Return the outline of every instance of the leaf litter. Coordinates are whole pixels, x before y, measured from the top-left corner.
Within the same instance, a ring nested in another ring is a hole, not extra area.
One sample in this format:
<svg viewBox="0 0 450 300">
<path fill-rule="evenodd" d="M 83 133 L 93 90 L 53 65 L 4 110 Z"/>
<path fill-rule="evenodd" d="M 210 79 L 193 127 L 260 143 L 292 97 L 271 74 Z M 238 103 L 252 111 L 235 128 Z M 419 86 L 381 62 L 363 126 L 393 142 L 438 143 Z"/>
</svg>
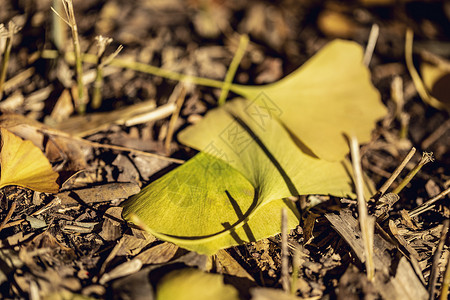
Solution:
<svg viewBox="0 0 450 300">
<path fill-rule="evenodd" d="M 138 126 L 108 121 L 79 140 L 33 123 L 31 119 L 43 120 L 62 93 L 60 82 L 69 83 L 65 88 L 72 89 L 73 78 L 64 79 L 51 68 L 47 78 L 31 68 L 13 51 L 23 46 L 22 40 L 15 38 L 7 79 L 27 68 L 23 78 L 8 86 L 4 98 L 14 97 L 1 109 L 28 115 L 28 121 L 7 129 L 26 140 L 32 140 L 50 160 L 54 169 L 59 172 L 62 190 L 71 200 L 63 205 L 55 194 L 35 192 L 13 186 L 4 187 L 1 192 L 1 219 L 6 221 L 1 232 L 2 260 L 10 267 L 1 271 L 2 296 L 9 298 L 26 297 L 42 297 L 60 299 L 71 297 L 135 298 L 157 295 L 161 279 L 174 270 L 190 266 L 206 272 L 228 274 L 216 281 L 234 285 L 242 299 L 265 299 L 291 297 L 280 289 L 282 239 L 276 236 L 219 251 L 220 255 L 208 257 L 180 248 L 122 220 L 120 204 L 128 193 L 118 193 L 108 187 L 155 185 L 166 177 L 184 167 L 199 156 L 210 162 L 224 161 L 224 157 L 214 153 L 197 137 L 185 144 L 204 152 L 199 154 L 177 143 L 170 143 L 170 156 L 189 162 L 177 168 L 169 162 L 144 154 L 150 152 L 165 155 L 168 119 L 148 119 Z M 388 115 L 369 138 L 374 122 L 385 114 L 378 94 L 370 84 L 367 69 L 354 78 L 355 88 L 365 84 L 371 90 L 366 97 L 378 108 L 367 108 L 368 129 L 361 127 L 360 141 L 371 142 L 362 148 L 363 166 L 377 186 L 384 182 L 409 149 L 404 141 L 435 153 L 437 163 L 422 169 L 387 212 L 388 220 L 380 224 L 379 235 L 389 243 L 387 266 L 391 272 L 376 274 L 384 280 L 382 285 L 365 280 L 361 249 L 354 250 L 355 235 L 344 236 L 325 216 L 344 215 L 346 225 L 356 219 L 356 207 L 351 199 L 289 192 L 275 181 L 270 188 L 247 223 L 240 221 L 234 210 L 237 240 L 249 238 L 243 225 L 249 225 L 255 238 L 267 236 L 267 228 L 279 233 L 281 223 L 279 209 L 292 201 L 279 198 L 294 195 L 289 217 L 291 231 L 288 240 L 292 262 L 289 268 L 300 275 L 293 286 L 296 295 L 306 298 L 373 296 L 391 299 L 398 296 L 404 285 L 415 283 L 402 296 L 414 291 L 423 296 L 423 287 L 431 281 L 429 293 L 439 293 L 448 254 L 447 246 L 442 242 L 433 264 L 431 254 L 445 235 L 441 221 L 448 217 L 448 211 L 442 200 L 448 192 L 445 174 L 446 148 L 445 141 L 445 114 L 428 108 L 421 103 L 404 69 L 392 65 L 392 61 L 402 62 L 397 46 L 403 35 L 382 17 L 380 42 L 371 67 L 384 77 L 372 77 L 388 109 Z M 249 98 L 253 78 L 265 71 L 260 62 L 282 57 L 283 74 L 288 74 L 321 48 L 326 49 L 327 34 L 340 37 L 338 30 L 331 33 L 312 24 L 310 4 L 285 3 L 277 7 L 267 4 L 238 3 L 234 6 L 211 1 L 211 12 L 222 21 L 223 43 L 210 40 L 205 47 L 191 36 L 209 34 L 195 29 L 207 19 L 208 9 L 195 7 L 203 12 L 193 14 L 175 1 L 155 7 L 148 3 L 138 8 L 137 3 L 115 5 L 125 9 L 106 11 L 114 7 L 108 3 L 99 6 L 102 23 L 97 24 L 92 14 L 86 14 L 91 4 L 75 4 L 79 25 L 82 49 L 86 50 L 93 29 L 125 45 L 123 56 L 185 74 L 223 79 L 238 40 L 227 30 L 235 26 L 248 31 L 251 41 L 231 88 L 234 93 Z M 298 131 L 316 128 L 313 114 L 306 114 L 305 120 L 297 120 L 297 109 L 290 109 L 293 101 L 303 102 L 300 91 L 296 99 L 274 95 L 270 84 L 262 86 L 275 104 L 286 105 L 273 117 L 274 125 L 282 128 L 271 135 L 280 144 L 276 137 L 295 138 L 296 146 L 311 150 L 298 159 L 308 155 L 324 164 L 341 159 L 348 149 L 340 134 L 325 150 L 318 146 L 317 133 L 303 140 Z M 166 104 L 174 83 L 130 70 L 107 73 L 102 110 L 110 111 L 142 101 L 155 99 L 157 107 Z M 187 85 L 186 99 L 175 126 L 176 133 L 208 111 L 197 127 L 221 134 L 220 129 L 210 125 L 214 116 L 221 116 L 228 109 L 242 118 L 254 133 L 260 130 L 254 119 L 246 120 L 244 100 L 234 100 L 215 110 L 218 91 Z M 254 165 L 268 157 L 258 155 L 249 163 L 249 154 L 236 155 L 228 142 L 221 139 L 222 145 L 236 160 L 221 164 L 242 179 L 240 183 L 250 189 L 270 187 L 270 180 L 279 176 L 271 164 Z M 326 11 L 337 11 L 342 17 L 332 22 L 346 22 L 345 18 L 354 17 L 355 30 L 345 32 L 346 37 L 365 45 L 368 19 L 378 18 L 376 10 L 362 6 L 362 14 L 354 14 L 352 8 L 346 5 L 330 6 Z M 307 69 L 312 60 L 274 85 L 301 86 L 301 82 L 289 78 L 312 76 Z M 391 80 L 387 73 L 403 76 L 405 93 L 391 98 L 389 87 Z M 342 194 L 320 190 L 317 194 L 352 195 L 351 177 L 347 174 L 340 178 Z M 298 166 L 286 164 L 285 152 L 276 152 L 275 158 L 281 161 L 284 170 Z M 323 77 L 339 83 L 342 76 L 328 72 Z M 364 70 L 360 60 L 346 57 L 357 70 Z M 0 11 L 0 21 L 9 20 L 13 10 Z M 356 45 L 349 42 L 331 42 L 348 44 L 349 53 L 357 57 Z M 28 26 L 39 26 L 45 20 L 36 16 Z M 59 65 L 71 69 L 66 60 L 54 56 Z M 203 50 L 201 60 L 195 56 L 201 51 L 186 51 L 187 44 L 191 49 Z M 195 16 L 195 27 L 186 27 L 186 22 Z M 337 133 L 347 132 L 343 122 L 344 131 L 338 124 L 333 129 Z M 216 74 L 204 65 L 214 61 Z M 426 182 L 435 182 L 435 189 L 424 188 Z M 415 156 L 406 170 L 412 169 L 418 160 Z M 229 231 L 226 235 L 233 245 L 237 242 Z M 303 225 L 304 219 L 309 220 L 308 236 Z M 266 147 L 266 134 L 257 134 Z M 346 229 L 353 233 L 359 232 L 356 225 Z M 262 16 L 254 11 L 274 11 Z M 301 192 L 303 186 L 296 181 L 295 187 Z M 17 34 L 29 34 L 36 31 L 25 30 Z M 62 104 L 70 111 L 70 100 Z M 15 91 L 24 96 L 19 102 Z M 413 209 L 424 201 L 418 212 Z M 262 220 L 253 219 L 262 212 Z M 396 18 L 397 29 L 403 24 Z M 324 172 L 326 176 L 333 177 L 333 172 Z M 379 209 L 369 202 L 369 209 Z M 384 250 L 376 244 L 375 252 Z M 393 99 L 398 99 L 403 96 L 404 104 Z M 304 28 L 298 36 L 296 28 Z M 288 177 L 304 176 L 290 173 Z M 233 224 L 218 224 L 225 228 Z M 392 189 L 400 184 L 395 180 Z"/>
</svg>

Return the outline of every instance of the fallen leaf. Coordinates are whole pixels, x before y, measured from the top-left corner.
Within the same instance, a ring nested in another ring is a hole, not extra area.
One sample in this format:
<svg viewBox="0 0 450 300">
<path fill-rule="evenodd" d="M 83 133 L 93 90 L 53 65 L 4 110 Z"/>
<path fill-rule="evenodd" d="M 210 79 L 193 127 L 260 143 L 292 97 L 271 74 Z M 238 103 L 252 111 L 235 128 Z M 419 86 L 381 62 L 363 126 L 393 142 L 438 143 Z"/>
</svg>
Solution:
<svg viewBox="0 0 450 300">
<path fill-rule="evenodd" d="M 186 129 L 177 136 L 181 142 L 202 152 L 183 165 L 152 183 L 124 204 L 123 216 L 128 221 L 142 225 L 156 237 L 196 252 L 211 255 L 224 248 L 269 237 L 280 232 L 280 212 L 283 207 L 288 208 L 288 228 L 293 229 L 298 223 L 298 210 L 289 202 L 281 199 L 291 196 L 314 194 L 331 195 L 342 197 L 354 195 L 349 171 L 341 161 L 348 152 L 347 142 L 343 134 L 353 135 L 363 142 L 368 142 L 376 120 L 384 115 L 386 108 L 381 104 L 378 92 L 371 86 L 368 69 L 362 65 L 362 49 L 357 44 L 338 40 L 331 43 L 297 71 L 276 83 L 257 87 L 232 85 L 231 90 L 252 100 L 235 100 L 209 112 L 200 122 Z M 279 119 L 288 127 L 289 132 L 279 123 Z"/>
<path fill-rule="evenodd" d="M 161 239 L 172 242 L 184 248 L 204 254 L 214 254 L 220 249 L 272 236 L 280 232 L 281 208 L 286 207 L 288 212 L 289 228 L 294 228 L 298 223 L 298 212 L 289 201 L 281 200 L 292 195 L 309 194 L 331 194 L 337 196 L 353 195 L 350 179 L 343 164 L 316 159 L 302 152 L 291 139 L 288 133 L 275 119 L 268 120 L 263 124 L 252 121 L 251 116 L 245 113 L 245 109 L 251 103 L 245 99 L 227 102 L 223 107 L 209 112 L 201 123 L 191 127 L 179 137 L 183 142 L 195 148 L 204 150 L 186 163 L 152 183 L 124 204 L 123 216 L 128 221 L 136 223 L 143 222 L 150 232 Z M 238 137 L 230 139 L 233 133 L 239 133 Z"/>
<path fill-rule="evenodd" d="M 163 177 L 153 182 L 139 193 L 128 200 L 124 205 L 123 216 L 125 220 L 137 224 L 144 223 L 148 231 L 160 239 L 172 242 L 186 249 L 209 255 L 214 254 L 217 250 L 246 242 L 253 241 L 276 234 L 280 231 L 280 209 L 287 206 L 283 200 L 278 199 L 263 205 L 258 205 L 257 190 L 237 171 L 223 161 L 205 153 L 200 153 L 195 157 Z M 298 225 L 298 212 L 292 206 L 288 209 L 290 229 Z"/>
<path fill-rule="evenodd" d="M 178 250 L 177 246 L 171 243 L 166 242 L 161 244 L 154 246 L 140 253 L 136 258 L 142 261 L 143 265 L 152 264 L 160 264 L 165 263 L 171 260 L 175 255 Z"/>
<path fill-rule="evenodd" d="M 249 112 L 257 118 L 264 114 L 279 118 L 299 141 L 316 156 L 329 160 L 336 161 L 342 160 L 349 150 L 344 134 L 357 137 L 359 143 L 367 143 L 371 138 L 371 132 L 375 127 L 375 123 L 385 115 L 387 111 L 380 99 L 379 92 L 371 85 L 369 69 L 362 64 L 363 52 L 361 47 L 354 42 L 339 40 L 335 40 L 327 45 L 301 67 L 286 77 L 275 83 L 261 86 L 248 86 L 233 84 L 230 90 L 260 105 L 261 111 Z"/>
<path fill-rule="evenodd" d="M 237 277 L 246 278 L 254 282 L 254 278 L 235 260 L 226 250 L 219 250 L 215 256 L 216 268 L 218 273 L 225 274 Z"/>
<path fill-rule="evenodd" d="M 1 175 L 0 180 L 0 188 L 10 185 L 16 185 L 40 192 L 57 193 L 59 188 L 57 183 L 58 173 L 53 171 L 51 165 L 41 150 L 30 141 L 24 141 L 7 130 L 1 127 L 1 132 L 2 146 L 0 154 Z"/>
<path fill-rule="evenodd" d="M 215 299 L 218 300 L 237 300 L 239 299 L 237 290 L 233 286 L 224 284 L 222 275 L 216 274 L 209 274 L 196 269 L 184 269 L 173 271 L 163 277 L 157 287 L 156 294 L 156 300 L 163 300 L 169 299 L 174 300 L 192 300 L 190 299 L 205 300 Z"/>
<path fill-rule="evenodd" d="M 266 115 L 255 117 L 254 112 L 262 110 L 261 103 L 238 99 L 228 102 L 222 107 L 209 111 L 202 121 L 188 128 L 179 134 L 178 138 L 182 143 L 221 159 L 241 173 L 259 192 L 259 197 L 268 200 L 279 199 L 291 196 L 314 194 L 328 194 L 341 197 L 353 195 L 352 182 L 342 162 L 330 162 L 315 158 L 302 152 L 293 141 L 290 135 L 274 116 Z"/>
<path fill-rule="evenodd" d="M 423 79 L 424 84 L 429 92 L 430 96 L 435 100 L 428 103 L 438 109 L 444 109 L 450 112 L 450 90 L 449 86 L 450 82 L 450 73 L 449 71 L 434 65 L 425 62 L 421 64 L 421 72 Z"/>
<path fill-rule="evenodd" d="M 353 38 L 357 32 L 362 30 L 358 26 L 358 24 L 353 19 L 346 15 L 334 9 L 325 9 L 318 14 L 317 22 L 317 26 L 325 35 L 334 37 L 349 38 Z"/>
<path fill-rule="evenodd" d="M 424 78 L 424 80 L 421 78 L 414 65 L 413 58 L 413 31 L 409 28 L 406 33 L 405 42 L 405 59 L 407 67 L 416 89 L 423 101 L 436 108 L 441 110 L 445 110 L 450 111 L 450 104 L 448 98 L 443 101 L 441 101 L 433 96 L 430 92 L 437 80 L 444 77 L 448 82 L 448 73 L 444 75 L 441 70 L 425 65 L 422 66 L 422 70 Z"/>
<path fill-rule="evenodd" d="M 251 289 L 252 300 L 298 300 L 303 299 L 305 298 L 300 298 L 290 294 L 282 290 L 270 288 L 265 288 L 257 287 L 259 288 L 255 288 Z M 317 298 L 313 298 L 311 299 L 315 299 Z"/>
</svg>

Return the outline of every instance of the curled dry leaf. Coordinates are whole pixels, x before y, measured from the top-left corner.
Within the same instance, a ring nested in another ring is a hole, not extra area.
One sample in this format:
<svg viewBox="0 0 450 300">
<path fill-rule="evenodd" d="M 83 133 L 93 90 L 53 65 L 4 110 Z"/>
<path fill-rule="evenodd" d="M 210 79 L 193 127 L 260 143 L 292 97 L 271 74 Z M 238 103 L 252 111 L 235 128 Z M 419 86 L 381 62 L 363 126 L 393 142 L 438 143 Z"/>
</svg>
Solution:
<svg viewBox="0 0 450 300">
<path fill-rule="evenodd" d="M 41 192 L 55 193 L 58 192 L 59 187 L 55 180 L 58 178 L 58 173 L 52 170 L 51 165 L 41 150 L 30 141 L 25 141 L 3 128 L 1 128 L 1 142 L 0 163 L 1 167 L 0 188 L 10 185 L 15 185 Z"/>
</svg>

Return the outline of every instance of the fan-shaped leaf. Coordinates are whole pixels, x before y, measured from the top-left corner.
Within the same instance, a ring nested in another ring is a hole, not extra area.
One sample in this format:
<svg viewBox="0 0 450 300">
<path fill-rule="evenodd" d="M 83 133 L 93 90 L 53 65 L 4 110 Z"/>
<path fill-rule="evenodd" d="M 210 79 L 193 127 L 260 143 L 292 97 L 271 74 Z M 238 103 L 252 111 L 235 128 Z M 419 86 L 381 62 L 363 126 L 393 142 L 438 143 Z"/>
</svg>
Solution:
<svg viewBox="0 0 450 300">
<path fill-rule="evenodd" d="M 54 172 L 49 162 L 41 150 L 30 141 L 25 141 L 15 135 L 4 128 L 0 128 L 2 145 L 0 155 L 1 174 L 0 181 L 0 188 L 10 185 L 16 185 L 28 188 L 37 191 L 43 192 L 56 193 L 59 188 L 57 183 L 58 173 Z"/>
<path fill-rule="evenodd" d="M 233 286 L 224 284 L 222 275 L 206 273 L 196 269 L 183 269 L 173 271 L 163 277 L 157 287 L 156 296 L 156 300 L 189 300 L 193 299 L 202 300 L 209 300 L 213 299 L 218 300 L 239 300 L 238 291 Z"/>
<path fill-rule="evenodd" d="M 318 157 L 333 161 L 342 160 L 348 152 L 348 144 L 343 135 L 356 136 L 360 143 L 365 143 L 369 141 L 376 121 L 386 115 L 386 109 L 380 100 L 379 92 L 371 85 L 369 70 L 362 63 L 363 52 L 361 46 L 353 42 L 340 40 L 335 40 L 327 45 L 301 67 L 286 77 L 275 83 L 261 86 L 248 86 L 233 84 L 230 89 L 250 100 L 259 102 L 262 107 L 266 106 L 276 114 L 296 138 L 307 148 Z"/>
<path fill-rule="evenodd" d="M 302 152 L 294 143 L 284 128 L 273 118 L 265 120 L 264 124 L 253 121 L 252 116 L 246 113 L 246 108 L 253 103 L 245 100 L 237 100 L 226 103 L 223 107 L 210 111 L 202 122 L 184 132 L 180 137 L 183 142 L 195 148 L 204 150 L 188 162 L 146 187 L 138 194 L 125 203 L 123 216 L 128 220 L 133 221 L 133 216 L 144 222 L 152 233 L 162 239 L 170 241 L 188 249 L 207 254 L 214 254 L 217 250 L 248 241 L 254 241 L 265 238 L 280 232 L 280 212 L 282 207 L 288 207 L 291 229 L 299 223 L 296 208 L 281 199 L 292 195 L 309 194 L 332 194 L 338 196 L 352 194 L 351 181 L 343 165 L 337 162 L 330 162 L 310 157 Z"/>
</svg>

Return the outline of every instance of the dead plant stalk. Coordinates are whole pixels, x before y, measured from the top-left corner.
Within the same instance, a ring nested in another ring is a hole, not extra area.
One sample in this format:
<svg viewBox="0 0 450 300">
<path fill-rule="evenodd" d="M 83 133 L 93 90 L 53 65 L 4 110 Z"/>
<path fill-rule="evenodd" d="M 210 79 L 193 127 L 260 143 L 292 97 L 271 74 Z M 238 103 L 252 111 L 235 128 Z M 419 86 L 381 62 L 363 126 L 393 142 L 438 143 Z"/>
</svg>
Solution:
<svg viewBox="0 0 450 300">
<path fill-rule="evenodd" d="M 78 90 L 77 101 L 76 105 L 79 113 L 84 113 L 86 109 L 86 95 L 84 94 L 83 73 L 81 53 L 80 45 L 77 26 L 73 6 L 73 0 L 61 0 L 66 14 L 67 20 L 62 17 L 53 7 L 51 8 L 55 14 L 59 16 L 71 29 L 72 33 L 72 38 L 74 50 L 75 58 L 75 66 L 77 82 Z"/>
<path fill-rule="evenodd" d="M 18 32 L 21 29 L 11 21 L 8 24 L 8 29 L 5 29 L 4 25 L 0 23 L 0 38 L 2 37 L 6 37 L 5 50 L 4 48 L 3 55 L 0 70 L 0 99 L 1 99 L 3 95 L 4 87 L 9 59 L 13 41 L 14 34 Z"/>
<path fill-rule="evenodd" d="M 357 195 L 359 219 L 362 237 L 364 244 L 365 260 L 367 275 L 369 281 L 373 281 L 375 276 L 375 268 L 373 258 L 373 249 L 374 227 L 375 219 L 368 215 L 367 205 L 364 196 L 364 187 L 358 141 L 356 137 L 352 136 L 350 139 L 350 149 L 355 180 L 355 186 Z"/>
<path fill-rule="evenodd" d="M 412 179 L 420 170 L 423 166 L 429 162 L 430 162 L 434 161 L 433 154 L 433 153 L 424 152 L 421 159 L 417 165 L 409 172 L 403 180 L 392 192 L 392 193 L 396 194 L 400 193 L 403 189 Z"/>
</svg>

